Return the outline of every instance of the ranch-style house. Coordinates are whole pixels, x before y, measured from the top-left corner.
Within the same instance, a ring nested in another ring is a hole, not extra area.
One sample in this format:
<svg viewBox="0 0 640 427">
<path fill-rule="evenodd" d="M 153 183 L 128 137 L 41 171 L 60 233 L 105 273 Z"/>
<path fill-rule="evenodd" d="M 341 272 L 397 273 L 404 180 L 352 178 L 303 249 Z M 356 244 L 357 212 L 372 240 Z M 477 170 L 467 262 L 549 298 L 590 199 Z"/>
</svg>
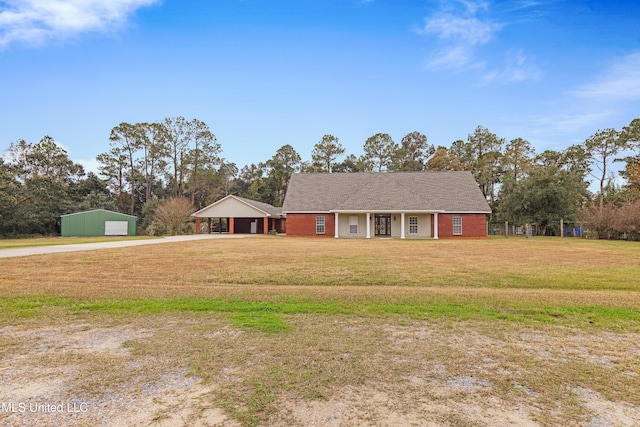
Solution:
<svg viewBox="0 0 640 427">
<path fill-rule="evenodd" d="M 487 217 L 491 210 L 477 183 L 469 171 L 449 171 L 445 172 L 345 173 L 294 173 L 289 183 L 282 210 L 286 217 L 286 236 L 325 236 L 339 238 L 369 238 L 373 237 L 420 238 L 432 238 L 483 237 L 487 236 Z"/>
</svg>

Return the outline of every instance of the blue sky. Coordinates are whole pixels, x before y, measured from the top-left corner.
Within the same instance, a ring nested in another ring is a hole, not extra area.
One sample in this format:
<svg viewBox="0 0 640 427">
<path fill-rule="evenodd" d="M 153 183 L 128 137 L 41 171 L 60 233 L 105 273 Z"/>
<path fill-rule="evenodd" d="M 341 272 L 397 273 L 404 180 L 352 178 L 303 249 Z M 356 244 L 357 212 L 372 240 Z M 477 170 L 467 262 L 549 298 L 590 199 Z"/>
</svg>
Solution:
<svg viewBox="0 0 640 427">
<path fill-rule="evenodd" d="M 448 146 L 481 125 L 508 141 L 517 137 L 528 139 L 539 152 L 580 143 L 601 128 L 620 128 L 640 115 L 640 1 L 591 1 L 271 0 L 0 0 L 0 151 L 21 138 L 34 143 L 48 134 L 68 150 L 71 158 L 95 169 L 95 156 L 108 150 L 110 129 L 122 122 L 156 121 L 180 115 L 205 121 L 221 143 L 224 157 L 240 166 L 267 160 L 284 144 L 291 144 L 306 161 L 323 134 L 336 135 L 349 153 L 360 155 L 366 138 L 378 132 L 389 133 L 397 143 L 410 131 L 426 133 L 431 144 Z"/>
</svg>

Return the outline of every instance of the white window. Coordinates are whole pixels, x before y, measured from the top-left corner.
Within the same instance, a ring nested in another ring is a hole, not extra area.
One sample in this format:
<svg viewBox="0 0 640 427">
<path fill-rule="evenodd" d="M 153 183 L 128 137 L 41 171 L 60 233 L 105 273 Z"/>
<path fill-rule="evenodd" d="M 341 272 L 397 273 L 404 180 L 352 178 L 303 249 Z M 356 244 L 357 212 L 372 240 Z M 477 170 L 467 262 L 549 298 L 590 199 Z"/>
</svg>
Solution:
<svg viewBox="0 0 640 427">
<path fill-rule="evenodd" d="M 462 217 L 460 216 L 454 216 L 453 219 L 453 234 L 456 235 L 462 235 Z"/>
<path fill-rule="evenodd" d="M 352 234 L 357 234 L 358 232 L 358 216 L 349 216 L 349 233 Z"/>
<path fill-rule="evenodd" d="M 316 234 L 325 234 L 325 217 L 323 216 L 316 216 Z"/>
<path fill-rule="evenodd" d="M 410 216 L 409 219 L 409 234 L 418 234 L 418 217 L 416 216 Z"/>
</svg>

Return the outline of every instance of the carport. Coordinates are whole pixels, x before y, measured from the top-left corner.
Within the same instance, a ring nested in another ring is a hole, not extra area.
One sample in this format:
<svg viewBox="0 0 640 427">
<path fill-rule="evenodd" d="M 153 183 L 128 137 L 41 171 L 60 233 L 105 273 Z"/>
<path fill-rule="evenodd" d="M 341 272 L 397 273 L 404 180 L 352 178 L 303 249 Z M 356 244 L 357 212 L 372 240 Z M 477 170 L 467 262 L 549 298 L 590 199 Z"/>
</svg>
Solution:
<svg viewBox="0 0 640 427">
<path fill-rule="evenodd" d="M 285 232 L 285 217 L 282 213 L 281 208 L 277 208 L 269 204 L 240 197 L 233 195 L 229 195 L 202 209 L 192 214 L 196 219 L 196 233 L 209 233 L 213 232 L 235 234 L 266 234 L 273 229 L 280 234 Z M 205 224 L 202 220 L 207 219 Z"/>
</svg>

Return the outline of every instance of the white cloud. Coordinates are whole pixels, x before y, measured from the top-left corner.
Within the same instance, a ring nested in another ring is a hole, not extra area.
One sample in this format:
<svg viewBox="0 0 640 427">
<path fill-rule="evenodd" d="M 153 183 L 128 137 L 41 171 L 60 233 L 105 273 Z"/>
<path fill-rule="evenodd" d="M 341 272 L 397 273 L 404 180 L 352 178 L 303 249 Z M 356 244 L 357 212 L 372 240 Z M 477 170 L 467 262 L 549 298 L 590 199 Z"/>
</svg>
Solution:
<svg viewBox="0 0 640 427">
<path fill-rule="evenodd" d="M 484 74 L 483 79 L 485 82 L 498 81 L 505 83 L 516 83 L 531 80 L 536 80 L 540 78 L 542 74 L 531 58 L 524 54 L 523 50 L 515 50 L 507 53 L 504 69 L 500 71 L 495 70 L 489 71 Z"/>
<path fill-rule="evenodd" d="M 545 117 L 539 121 L 543 132 L 548 131 L 560 133 L 562 132 L 575 134 L 594 131 L 602 123 L 608 122 L 615 118 L 615 114 L 609 110 L 597 111 L 591 111 L 587 109 L 577 109 L 575 110 L 557 114 L 552 117 Z M 573 141 L 574 143 L 583 141 Z"/>
<path fill-rule="evenodd" d="M 473 70 L 478 73 L 484 82 L 516 83 L 540 78 L 541 73 L 531 57 L 527 56 L 521 49 L 512 49 L 505 54 L 505 61 L 503 69 L 489 68 L 487 60 L 482 59 L 478 52 L 482 46 L 486 45 L 493 41 L 506 24 L 489 18 L 490 12 L 490 2 L 476 2 L 468 0 L 458 0 L 458 2 L 447 3 L 447 8 L 425 19 L 425 24 L 416 33 L 427 36 L 434 36 L 440 41 L 439 45 L 431 56 L 426 62 L 426 68 L 432 70 L 446 69 L 459 70 Z M 535 7 L 539 3 L 528 2 L 517 5 L 517 9 Z M 451 10 L 457 6 L 459 10 L 455 13 Z M 498 62 L 492 59 L 492 65 Z"/>
<path fill-rule="evenodd" d="M 529 138 L 546 141 L 550 147 L 555 149 L 554 144 L 565 147 L 571 144 L 581 143 L 598 129 L 613 127 L 619 129 L 629 123 L 632 118 L 637 116 L 638 106 L 640 99 L 640 51 L 613 60 L 591 83 L 583 85 L 577 89 L 559 93 L 554 101 L 549 103 L 539 116 L 523 117 L 521 121 L 511 125 L 527 130 Z"/>
<path fill-rule="evenodd" d="M 98 171 L 101 164 L 94 158 L 90 159 L 78 159 L 73 161 L 80 164 L 84 167 L 85 173 L 87 173 L 92 172 L 97 175 L 100 173 Z"/>
<path fill-rule="evenodd" d="M 470 62 L 473 56 L 472 54 L 472 50 L 464 46 L 453 46 L 446 49 L 442 49 L 436 52 L 426 63 L 426 67 L 430 69 L 459 68 L 461 68 Z"/>
<path fill-rule="evenodd" d="M 437 38 L 441 43 L 426 64 L 428 69 L 452 69 L 472 67 L 477 69 L 482 65 L 475 59 L 475 53 L 477 48 L 490 42 L 504 25 L 483 17 L 489 9 L 488 3 L 465 0 L 460 0 L 457 2 L 445 3 L 442 10 L 426 18 L 422 27 L 416 30 L 418 34 Z"/>
<path fill-rule="evenodd" d="M 482 2 L 465 0 L 459 0 L 466 8 L 470 14 L 475 14 L 480 10 L 488 10 L 489 6 L 490 5 L 486 2 Z"/>
<path fill-rule="evenodd" d="M 121 27 L 136 10 L 159 2 L 159 0 L 7 0 L 0 3 L 0 48 L 4 48 L 14 43 L 41 44 L 53 39 L 63 39 L 78 34 L 95 31 L 110 31 Z"/>
<path fill-rule="evenodd" d="M 491 40 L 495 32 L 501 28 L 499 24 L 483 21 L 475 17 L 467 18 L 463 18 L 449 14 L 425 19 L 425 25 L 421 32 L 424 34 L 434 34 L 439 38 L 456 44 L 470 46 L 485 44 Z"/>
<path fill-rule="evenodd" d="M 572 92 L 573 95 L 581 98 L 606 102 L 610 102 L 634 100 L 640 99 L 640 52 L 636 52 L 620 58 L 615 59 L 610 66 L 605 69 L 600 77 L 593 83 L 585 85 Z"/>
<path fill-rule="evenodd" d="M 600 128 L 616 127 L 620 128 L 628 123 L 638 109 L 637 105 L 640 100 L 640 52 L 636 52 L 615 59 L 590 83 L 581 86 L 574 90 L 569 90 L 562 94 L 558 94 L 561 101 L 559 108 L 554 108 L 555 113 L 541 122 L 540 128 L 550 131 L 581 133 L 586 137 Z"/>
</svg>

